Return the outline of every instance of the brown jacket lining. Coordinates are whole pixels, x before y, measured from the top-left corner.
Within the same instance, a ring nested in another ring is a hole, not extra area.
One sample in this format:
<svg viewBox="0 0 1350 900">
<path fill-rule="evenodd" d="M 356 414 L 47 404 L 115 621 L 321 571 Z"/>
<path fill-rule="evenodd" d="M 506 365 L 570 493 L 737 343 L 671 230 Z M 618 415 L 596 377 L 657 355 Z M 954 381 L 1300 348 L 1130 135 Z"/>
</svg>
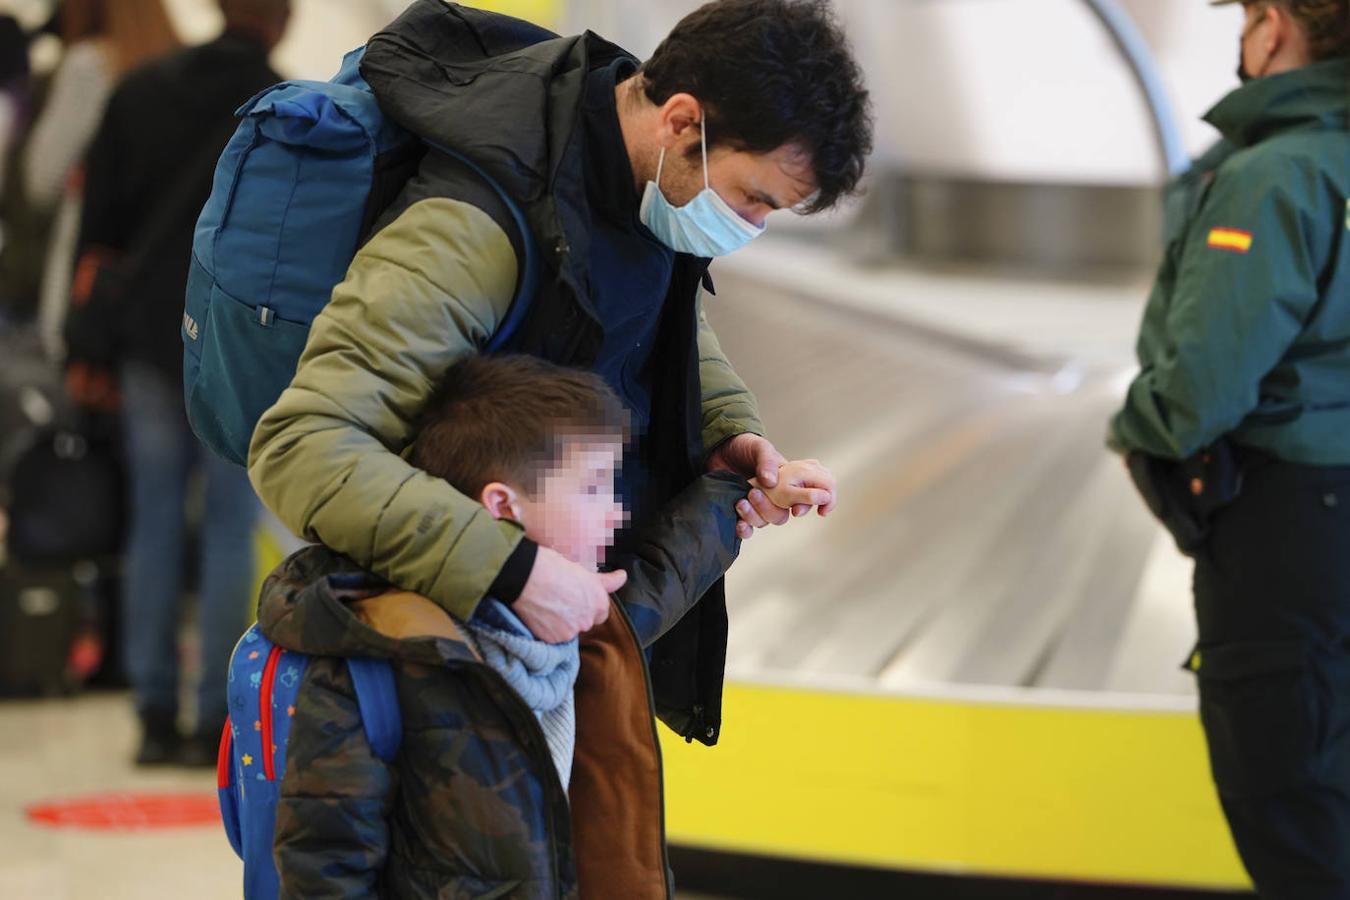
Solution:
<svg viewBox="0 0 1350 900">
<path fill-rule="evenodd" d="M 440 637 L 463 643 L 477 657 L 477 652 L 472 642 L 468 640 L 452 617 L 433 601 L 425 597 L 408 592 L 392 592 L 350 602 L 349 608 L 365 625 L 389 638 L 404 640 L 420 637 Z"/>
<path fill-rule="evenodd" d="M 580 894 L 584 900 L 637 900 L 667 897 L 662 841 L 662 773 L 639 649 L 618 608 L 613 608 L 607 621 L 581 637 L 581 668 L 576 687 L 577 739 L 570 792 Z"/>
</svg>

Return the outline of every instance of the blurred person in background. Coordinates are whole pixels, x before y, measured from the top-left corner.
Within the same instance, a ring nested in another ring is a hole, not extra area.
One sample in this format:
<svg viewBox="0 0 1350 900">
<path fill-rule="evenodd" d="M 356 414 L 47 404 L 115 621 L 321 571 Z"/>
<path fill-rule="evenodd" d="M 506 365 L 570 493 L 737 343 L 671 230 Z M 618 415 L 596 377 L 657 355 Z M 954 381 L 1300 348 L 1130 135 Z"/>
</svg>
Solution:
<svg viewBox="0 0 1350 900">
<path fill-rule="evenodd" d="M 56 215 L 48 240 L 39 296 L 39 327 L 47 350 L 54 360 L 62 358 L 60 328 L 69 300 L 77 244 L 82 193 L 82 160 L 98 127 L 111 91 L 127 72 L 178 47 L 179 41 L 161 0 L 64 0 L 57 6 L 53 25 L 64 43 L 64 55 L 54 75 L 44 105 L 23 151 L 22 180 L 29 204 Z"/>
<path fill-rule="evenodd" d="M 203 452 L 188 426 L 182 400 L 182 348 L 179 333 L 195 221 L 209 194 L 216 162 L 236 124 L 232 113 L 250 96 L 280 80 L 268 57 L 284 34 L 290 15 L 289 0 L 218 0 L 225 22 L 222 36 L 205 45 L 185 49 L 130 73 L 115 92 L 90 150 L 75 300 L 86 290 L 89 304 L 105 307 L 98 317 L 115 336 L 111 351 L 122 397 L 123 423 L 132 490 L 132 511 L 123 594 L 124 656 L 143 730 L 136 762 L 212 765 L 226 714 L 225 670 L 233 643 L 246 625 L 255 574 L 253 534 L 259 508 L 244 470 Z M 177 728 L 179 671 L 177 629 L 185 579 L 187 490 L 195 472 L 203 476 L 205 490 L 196 588 L 202 664 L 195 728 L 181 743 Z"/>
<path fill-rule="evenodd" d="M 0 17 L 0 177 L 3 181 L 0 185 L 0 327 L 29 324 L 35 314 L 40 280 L 40 264 L 29 262 L 42 254 L 50 217 L 40 213 L 33 215 L 17 176 L 19 152 L 30 132 L 36 92 L 30 64 L 30 38 L 14 16 L 4 15 Z"/>
<path fill-rule="evenodd" d="M 14 16 L 0 15 L 0 174 L 7 170 L 10 151 L 25 131 L 28 111 L 30 80 L 29 49 L 28 37 Z"/>
<path fill-rule="evenodd" d="M 1199 640 L 1188 667 L 1196 673 L 1214 783 L 1242 860 L 1263 897 L 1314 900 L 1350 899 L 1350 555 L 1350 267 L 1350 10 L 1345 0 L 1247 0 L 1240 40 L 1240 86 L 1206 115 L 1226 141 L 1202 163 L 1200 179 L 1174 196 L 1189 206 L 1172 239 L 1146 310 L 1137 349 L 1141 368 L 1111 426 L 1110 444 L 1125 455 L 1141 492 L 1195 560 L 1194 591 Z"/>
</svg>

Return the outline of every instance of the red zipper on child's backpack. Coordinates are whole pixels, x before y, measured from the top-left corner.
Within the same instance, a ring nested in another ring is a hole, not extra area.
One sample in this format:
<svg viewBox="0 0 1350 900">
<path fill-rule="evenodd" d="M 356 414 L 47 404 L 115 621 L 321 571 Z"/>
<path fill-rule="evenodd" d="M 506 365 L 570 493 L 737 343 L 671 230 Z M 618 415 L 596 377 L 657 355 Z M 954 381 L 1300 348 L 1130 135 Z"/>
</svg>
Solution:
<svg viewBox="0 0 1350 900">
<path fill-rule="evenodd" d="M 229 716 L 227 716 L 224 725 L 218 750 L 217 767 L 217 787 L 222 790 L 230 787 L 231 764 L 233 751 L 232 724 Z"/>
<path fill-rule="evenodd" d="M 278 646 L 272 646 L 263 671 L 260 688 L 260 729 L 261 733 L 263 774 L 267 781 L 275 781 L 275 774 L 272 702 L 276 670 L 283 650 Z"/>
</svg>

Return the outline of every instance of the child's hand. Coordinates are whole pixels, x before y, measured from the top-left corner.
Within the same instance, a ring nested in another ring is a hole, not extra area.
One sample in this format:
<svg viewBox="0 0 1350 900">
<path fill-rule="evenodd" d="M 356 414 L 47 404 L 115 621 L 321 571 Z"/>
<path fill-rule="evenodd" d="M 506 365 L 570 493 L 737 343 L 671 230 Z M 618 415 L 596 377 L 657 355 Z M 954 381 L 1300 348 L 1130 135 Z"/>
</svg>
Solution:
<svg viewBox="0 0 1350 900">
<path fill-rule="evenodd" d="M 833 474 L 816 459 L 790 461 L 779 468 L 777 486 L 765 489 L 755 478 L 750 480 L 751 486 L 762 492 L 778 507 L 791 510 L 794 516 L 799 517 L 806 514 L 812 506 L 817 507 L 819 516 L 829 515 L 837 503 L 836 484 Z"/>
</svg>

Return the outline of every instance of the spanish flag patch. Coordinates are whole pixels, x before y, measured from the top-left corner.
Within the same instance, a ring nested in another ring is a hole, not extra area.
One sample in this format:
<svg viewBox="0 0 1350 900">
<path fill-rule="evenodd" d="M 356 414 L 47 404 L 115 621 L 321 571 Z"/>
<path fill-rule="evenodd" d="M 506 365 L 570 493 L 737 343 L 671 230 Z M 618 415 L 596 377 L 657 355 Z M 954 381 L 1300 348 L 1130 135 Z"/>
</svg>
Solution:
<svg viewBox="0 0 1350 900">
<path fill-rule="evenodd" d="M 1245 254 L 1250 250 L 1254 238 L 1250 232 L 1238 229 L 1215 227 L 1209 233 L 1207 243 L 1209 247 Z"/>
</svg>

